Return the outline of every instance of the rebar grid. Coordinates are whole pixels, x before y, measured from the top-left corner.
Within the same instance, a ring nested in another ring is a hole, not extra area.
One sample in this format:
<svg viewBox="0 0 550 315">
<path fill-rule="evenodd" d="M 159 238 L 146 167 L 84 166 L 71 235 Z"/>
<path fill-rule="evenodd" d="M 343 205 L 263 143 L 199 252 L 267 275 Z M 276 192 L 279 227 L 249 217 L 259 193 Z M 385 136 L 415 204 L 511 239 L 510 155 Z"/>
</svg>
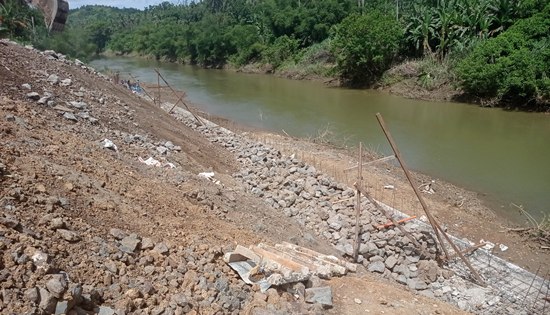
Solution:
<svg viewBox="0 0 550 315">
<path fill-rule="evenodd" d="M 499 300 L 489 307 L 483 310 L 479 310 L 478 314 L 522 314 L 545 315 L 550 313 L 550 304 L 545 299 L 550 291 L 550 279 L 547 273 L 543 278 L 538 273 L 534 274 L 495 255 L 485 249 L 480 248 L 467 255 L 472 265 L 479 273 L 483 279 L 487 284 L 489 289 L 493 291 Z M 456 258 L 447 263 L 446 267 L 454 272 L 458 276 L 470 282 L 474 285 L 475 280 L 466 266 Z M 449 236 L 461 251 L 472 246 L 468 241 L 449 235 Z M 384 204 L 380 205 L 392 213 L 397 220 L 408 217 L 396 209 Z M 420 220 L 415 220 L 410 223 L 417 224 L 421 229 L 428 230 L 431 234 L 432 227 Z M 453 254 L 452 250 L 449 254 Z"/>
<path fill-rule="evenodd" d="M 481 314 L 548 314 L 548 306 L 544 298 L 550 289 L 550 281 L 547 274 L 545 279 L 538 275 L 538 271 L 534 274 L 508 262 L 492 254 L 488 251 L 483 249 L 479 249 L 471 254 L 467 255 L 472 265 L 480 274 L 484 279 L 490 288 L 495 291 L 500 299 L 499 303 L 495 303 L 493 307 L 487 309 Z M 452 270 L 458 275 L 465 279 L 472 280 L 468 270 L 458 262 L 455 261 L 448 264 L 448 268 Z M 454 240 L 462 248 L 469 246 L 466 242 L 455 238 Z"/>
</svg>

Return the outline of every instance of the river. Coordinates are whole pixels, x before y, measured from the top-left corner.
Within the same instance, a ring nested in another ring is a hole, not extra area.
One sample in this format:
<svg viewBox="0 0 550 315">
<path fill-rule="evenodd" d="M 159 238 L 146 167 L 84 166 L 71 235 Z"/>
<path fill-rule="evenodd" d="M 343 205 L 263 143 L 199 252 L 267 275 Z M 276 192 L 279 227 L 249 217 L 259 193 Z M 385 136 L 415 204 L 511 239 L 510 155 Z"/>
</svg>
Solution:
<svg viewBox="0 0 550 315">
<path fill-rule="evenodd" d="M 362 141 L 367 147 L 388 155 L 391 151 L 374 115 L 380 111 L 388 125 L 408 165 L 415 170 L 478 192 L 503 216 L 515 218 L 518 212 L 510 203 L 522 205 L 537 218 L 550 214 L 550 114 L 513 112 L 458 103 L 411 100 L 372 90 L 358 90 L 326 87 L 320 82 L 290 80 L 267 75 L 244 74 L 221 70 L 208 70 L 195 67 L 140 59 L 112 57 L 94 60 L 91 65 L 102 72 L 107 69 L 120 71 L 122 76 L 129 73 L 144 82 L 157 82 L 157 77 L 153 69 L 159 68 L 164 77 L 176 88 L 186 91 L 190 101 L 211 114 L 227 118 L 239 123 L 276 132 L 284 131 L 293 136 L 315 136 L 319 130 L 330 129 L 338 139 L 352 145 Z"/>
</svg>

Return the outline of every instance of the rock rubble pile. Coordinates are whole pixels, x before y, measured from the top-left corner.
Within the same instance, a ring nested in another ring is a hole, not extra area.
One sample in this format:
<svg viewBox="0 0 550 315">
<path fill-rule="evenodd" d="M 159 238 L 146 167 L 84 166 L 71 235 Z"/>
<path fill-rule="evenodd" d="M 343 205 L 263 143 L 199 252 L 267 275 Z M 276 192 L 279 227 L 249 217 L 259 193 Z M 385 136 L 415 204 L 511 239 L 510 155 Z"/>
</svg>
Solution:
<svg viewBox="0 0 550 315">
<path fill-rule="evenodd" d="M 175 145 L 170 139 L 169 126 L 162 131 L 166 137 L 155 137 L 142 129 L 137 119 L 140 108 L 113 94 L 115 90 L 106 77 L 79 61 L 72 61 L 53 51 L 41 52 L 7 43 L 13 49 L 26 50 L 40 62 L 25 73 L 9 70 L 17 64 L 30 64 L 28 59 L 9 50 L 0 55 L 5 70 L 0 67 L 2 79 L 0 129 L 2 148 L 0 152 L 0 208 L 0 311 L 21 314 L 218 314 L 259 313 L 278 314 L 323 312 L 322 304 L 305 304 L 319 294 L 324 298 L 323 289 L 305 291 L 320 284 L 317 278 L 261 293 L 259 287 L 246 285 L 221 258 L 233 248 L 229 237 L 215 243 L 204 239 L 216 218 L 225 222 L 242 220 L 241 225 L 256 221 L 251 229 L 263 238 L 273 232 L 269 219 L 288 222 L 287 231 L 303 230 L 302 239 L 298 240 L 298 232 L 288 238 L 310 244 L 329 243 L 347 258 L 353 254 L 355 192 L 300 160 L 208 122 L 203 127 L 182 110 L 177 108 L 176 118 L 203 135 L 212 143 L 233 153 L 240 166 L 229 179 L 211 181 L 200 179 L 197 174 L 206 170 L 196 160 L 209 158 L 200 143 L 190 150 L 183 141 Z M 465 310 L 489 314 L 502 309 L 499 293 L 491 288 L 480 288 L 439 267 L 436 261 L 436 244 L 427 226 L 411 221 L 404 226 L 423 247 L 417 249 L 407 237 L 394 228 L 378 230 L 388 219 L 367 201 L 362 200 L 362 227 L 359 263 L 367 270 L 385 277 L 421 294 L 450 302 Z M 242 206 L 264 211 L 262 221 L 235 215 Z M 191 203 L 209 224 L 202 225 L 190 220 Z M 144 163 L 149 156 L 175 168 L 153 167 Z M 147 190 L 167 189 L 169 184 L 178 198 Z M 526 311 L 513 306 L 504 313 L 519 314 Z M 114 228 L 104 222 L 115 220 L 125 229 Z M 92 78 L 85 81 L 73 71 L 79 71 Z M 150 114 L 150 108 L 141 109 L 141 115 Z M 170 216 L 163 222 L 156 218 L 161 215 Z M 107 139 L 116 146 L 103 147 Z M 187 203 L 178 203 L 173 199 L 185 199 Z M 186 225 L 173 222 L 185 221 Z"/>
<path fill-rule="evenodd" d="M 306 229 L 315 231 L 316 235 L 328 240 L 344 255 L 351 259 L 353 255 L 356 198 L 354 190 L 322 173 L 313 167 L 292 156 L 284 156 L 280 151 L 242 136 L 212 123 L 199 125 L 182 110 L 177 117 L 190 127 L 201 132 L 211 141 L 219 144 L 235 154 L 242 166 L 241 170 L 232 175 L 241 182 L 248 192 L 262 199 L 267 204 L 293 219 Z M 420 294 L 457 305 L 461 309 L 478 313 L 503 313 L 518 314 L 526 311 L 517 306 L 505 306 L 498 290 L 491 288 L 482 288 L 455 275 L 453 271 L 440 267 L 436 260 L 438 254 L 435 239 L 427 225 L 409 221 L 403 225 L 420 244 L 422 248 L 416 248 L 407 236 L 394 228 L 378 230 L 377 226 L 387 223 L 388 219 L 363 197 L 361 222 L 362 230 L 358 261 L 369 271 L 393 280 Z"/>
<path fill-rule="evenodd" d="M 28 53 L 37 56 L 38 64 L 29 70 L 30 75 L 21 76 L 7 67 L 28 63 L 23 54 L 17 55 L 15 50 L 24 48 L 8 42 L 15 51 L 0 51 L 2 86 L 0 93 L 0 135 L 1 142 L 0 160 L 0 312 L 15 314 L 238 314 L 253 309 L 275 314 L 307 313 L 316 307 L 296 302 L 294 295 L 273 289 L 261 294 L 258 288 L 245 285 L 223 260 L 223 254 L 230 250 L 201 237 L 200 233 L 178 238 L 178 243 L 170 235 L 185 235 L 176 230 L 154 234 L 165 235 L 166 239 L 145 236 L 131 229 L 105 228 L 104 223 L 112 216 L 123 216 L 118 223 L 125 226 L 137 214 L 152 222 L 147 230 L 154 231 L 155 212 L 167 214 L 151 204 L 133 202 L 125 194 L 134 185 L 126 177 L 122 183 L 117 180 L 116 167 L 101 171 L 104 160 L 121 168 L 128 164 L 135 171 L 153 177 L 160 176 L 175 186 L 197 175 L 181 166 L 195 166 L 182 151 L 182 147 L 166 140 L 154 141 L 154 137 L 126 131 L 127 122 L 133 120 L 134 111 L 120 99 L 107 91 L 86 84 L 72 74 L 74 66 L 93 77 L 98 86 L 112 86 L 105 76 L 77 61 L 73 62 L 54 52 L 38 52 L 27 46 Z M 137 160 L 138 156 L 150 156 L 160 159 L 175 159 L 175 168 L 169 171 L 151 169 Z M 119 145 L 119 150 L 108 150 L 102 147 L 107 136 Z M 146 198 L 152 197 L 140 186 Z M 124 212 L 126 208 L 131 208 L 132 214 Z"/>
</svg>

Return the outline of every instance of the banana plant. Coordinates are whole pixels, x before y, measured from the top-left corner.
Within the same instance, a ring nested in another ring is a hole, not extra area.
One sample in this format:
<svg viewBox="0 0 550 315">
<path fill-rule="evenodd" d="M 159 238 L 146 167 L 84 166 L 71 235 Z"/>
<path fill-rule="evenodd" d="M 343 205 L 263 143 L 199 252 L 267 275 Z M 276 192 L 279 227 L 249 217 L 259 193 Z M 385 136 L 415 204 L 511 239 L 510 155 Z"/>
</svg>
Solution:
<svg viewBox="0 0 550 315">
<path fill-rule="evenodd" d="M 496 35 L 501 32 L 505 30 L 513 24 L 514 18 L 518 15 L 520 3 L 520 1 L 506 0 L 493 0 L 490 6 L 488 6 L 488 10 L 494 18 L 492 26 L 491 35 Z"/>
<path fill-rule="evenodd" d="M 413 13 L 410 18 L 410 21 L 406 27 L 407 40 L 413 44 L 415 48 L 425 54 L 432 53 L 429 43 L 435 32 L 435 23 L 432 10 L 428 6 L 414 4 L 413 9 Z"/>
<path fill-rule="evenodd" d="M 450 1 L 440 0 L 438 6 L 435 11 L 435 17 L 434 19 L 436 27 L 435 38 L 438 43 L 436 46 L 438 56 L 442 59 L 447 52 L 449 44 L 451 41 L 451 32 L 453 24 L 453 19 L 454 15 L 453 8 L 454 1 Z"/>
</svg>

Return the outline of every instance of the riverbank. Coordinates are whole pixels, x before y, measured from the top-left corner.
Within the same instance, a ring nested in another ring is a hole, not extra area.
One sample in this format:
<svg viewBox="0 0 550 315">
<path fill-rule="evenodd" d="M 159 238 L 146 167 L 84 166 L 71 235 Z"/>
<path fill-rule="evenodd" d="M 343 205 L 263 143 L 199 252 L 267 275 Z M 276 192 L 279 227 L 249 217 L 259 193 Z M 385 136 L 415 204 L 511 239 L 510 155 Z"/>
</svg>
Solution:
<svg viewBox="0 0 550 315">
<path fill-rule="evenodd" d="M 332 286 L 334 301 L 332 308 L 305 302 L 304 289 L 313 285 L 300 282 L 291 288 L 271 288 L 262 294 L 257 286 L 246 285 L 221 257 L 239 245 L 248 246 L 260 243 L 276 244 L 285 241 L 299 244 L 323 253 L 341 255 L 328 241 L 251 194 L 235 174 L 244 170 L 243 166 L 224 144 L 213 143 L 193 128 L 188 127 L 153 104 L 110 82 L 106 76 L 79 62 L 73 62 L 54 52 L 41 52 L 1 40 L 0 45 L 0 196 L 0 247 L 1 287 L 0 312 L 23 314 L 29 312 L 94 314 L 98 313 L 171 314 L 266 313 L 277 314 L 300 313 L 356 314 L 389 312 L 408 315 L 412 309 L 431 314 L 441 309 L 450 315 L 466 314 L 445 302 L 420 295 L 365 271 L 360 265 L 357 273 L 328 281 L 316 278 L 314 286 Z M 196 174 L 213 170 L 216 181 L 209 181 Z M 148 157 L 155 159 L 165 167 L 146 164 Z M 354 281 L 353 289 L 342 284 Z"/>
<path fill-rule="evenodd" d="M 350 245 L 353 239 L 354 190 L 301 159 L 205 120 L 200 123 L 180 107 L 170 115 L 166 112 L 173 106 L 165 102 L 161 108 L 123 88 L 84 64 L 70 61 L 55 52 L 40 52 L 5 42 L 0 44 L 0 108 L 2 149 L 0 153 L 0 186 L 4 211 L 0 217 L 0 244 L 2 271 L 0 310 L 14 313 L 61 308 L 82 312 L 172 313 L 308 313 L 351 314 L 378 313 L 409 314 L 414 311 L 426 313 L 465 314 L 442 300 L 469 311 L 517 314 L 526 302 L 536 312 L 544 307 L 530 289 L 543 289 L 544 280 L 485 253 L 481 257 L 491 257 L 491 267 L 479 271 L 492 285 L 484 289 L 465 279 L 460 264 L 438 265 L 435 259 L 439 252 L 427 226 L 421 222 L 408 222 L 404 225 L 422 247 L 413 246 L 407 236 L 392 228 L 379 230 L 376 226 L 388 220 L 366 200 L 362 200 L 364 212 L 360 219 L 363 227 L 357 273 L 328 281 L 317 279 L 289 287 L 270 288 L 264 295 L 257 286 L 246 285 L 221 257 L 241 244 L 246 246 L 260 242 L 271 244 L 286 241 L 350 260 Z M 331 286 L 334 293 L 334 306 L 327 311 L 321 305 L 305 303 L 304 288 L 318 284 Z M 196 174 L 214 172 L 212 182 Z M 148 164 L 147 157 L 157 160 L 164 168 Z M 511 280 L 496 287 L 494 280 Z M 478 264 L 477 253 L 470 258 Z"/>
<path fill-rule="evenodd" d="M 465 237 L 474 242 L 484 240 L 510 247 L 505 251 L 495 250 L 494 254 L 519 265 L 533 272 L 540 268 L 550 271 L 550 267 L 546 262 L 550 257 L 550 251 L 548 241 L 542 243 L 529 237 L 528 233 L 516 233 L 511 231 L 527 232 L 522 228 L 531 227 L 520 223 L 526 221 L 525 216 L 506 217 L 498 214 L 493 208 L 480 194 L 424 174 L 413 172 L 418 184 L 429 185 L 431 190 L 423 194 L 432 212 L 448 229 L 453 234 Z M 357 177 L 356 172 L 347 169 L 357 164 L 357 154 L 353 148 L 347 148 L 331 145 L 329 137 L 302 139 L 289 136 L 283 133 L 277 134 L 268 132 L 201 111 L 198 106 L 185 101 L 202 116 L 217 123 L 222 126 L 239 134 L 243 133 L 248 137 L 277 149 L 289 156 L 293 155 L 310 164 L 322 172 L 351 187 Z M 424 213 L 413 191 L 400 168 L 390 162 L 370 164 L 365 167 L 365 179 L 369 190 L 375 198 L 411 216 L 421 217 Z M 161 93 L 163 102 L 175 103 L 182 94 L 175 96 L 165 87 Z M 369 160 L 380 158 L 377 152 L 367 151 L 365 158 Z M 156 84 L 152 83 L 149 86 L 149 95 L 156 97 Z M 394 189 L 383 188 L 389 185 Z M 547 227 L 545 237 L 548 238 Z"/>
<path fill-rule="evenodd" d="M 258 134 L 250 131 L 236 133 L 211 122 L 211 117 L 198 123 L 195 117 L 187 111 L 180 108 L 174 110 L 173 116 L 205 135 L 211 142 L 221 144 L 236 155 L 245 168 L 235 175 L 251 193 L 261 198 L 273 208 L 298 221 L 300 225 L 313 230 L 316 234 L 330 240 L 335 247 L 348 255 L 352 255 L 352 248 L 355 199 L 351 190 L 332 177 L 326 177 L 323 171 L 319 177 L 318 169 L 310 164 L 304 163 L 300 153 L 320 154 L 301 145 L 312 145 L 309 141 L 292 142 L 290 151 L 278 150 L 285 141 L 276 137 L 272 143 L 265 137 L 272 139 L 272 134 L 262 135 L 257 139 Z M 444 272 L 440 276 L 438 285 L 423 277 L 420 282 L 414 279 L 406 279 L 410 276 L 417 277 L 416 273 L 402 272 L 401 267 L 394 265 L 393 255 L 400 256 L 407 252 L 406 245 L 393 240 L 395 231 L 374 230 L 376 226 L 387 221 L 381 212 L 362 202 L 363 206 L 368 213 L 363 212 L 359 221 L 364 225 L 361 238 L 375 243 L 378 249 L 385 248 L 381 253 L 371 246 L 371 257 L 362 263 L 369 271 L 381 273 L 383 277 L 395 280 L 425 294 L 458 304 L 460 308 L 476 312 L 499 313 L 515 313 L 519 311 L 513 307 L 499 305 L 493 309 L 483 304 L 478 304 L 474 310 L 460 299 L 451 298 L 439 289 L 447 284 L 457 285 L 455 277 L 449 278 L 450 283 L 442 279 L 450 276 Z M 500 297 L 494 300 L 490 291 L 485 290 L 473 292 L 474 288 L 467 286 L 460 289 L 463 294 L 479 296 L 489 305 L 493 303 L 516 304 L 516 298 L 509 297 L 510 290 L 529 291 L 528 287 L 520 283 L 534 275 L 519 276 L 517 266 L 511 265 L 480 249 L 469 259 Z M 405 228 L 416 230 L 419 226 L 427 227 L 421 220 L 405 224 Z M 508 251 L 508 247 L 503 244 L 497 244 L 492 253 Z M 360 247 L 360 261 L 367 253 L 367 247 Z M 381 261 L 390 264 L 393 273 L 382 267 Z M 453 238 L 462 246 L 468 246 L 468 241 Z M 173 108 L 172 104 L 166 102 L 161 106 L 166 110 Z M 544 263 L 537 268 L 537 274 L 548 267 Z M 449 269 L 458 272 L 457 265 L 449 264 Z M 366 181 L 372 195 L 376 189 Z M 325 147 L 319 147 L 324 152 L 335 152 Z M 257 141 L 270 143 L 266 145 L 257 144 Z M 544 286 L 542 278 L 535 280 Z M 489 255 L 480 260 L 478 255 Z M 423 283 L 427 283 L 429 289 L 425 291 L 425 287 Z M 232 126 L 231 122 L 225 121 L 225 125 Z M 440 218 L 443 213 L 437 212 L 436 216 Z M 400 258 L 394 261 L 399 263 L 404 261 Z M 461 296 L 461 293 L 455 292 L 453 296 Z M 499 276 L 494 275 L 495 270 Z"/>
<path fill-rule="evenodd" d="M 457 82 L 452 79 L 453 75 L 447 65 L 437 63 L 429 58 L 408 61 L 395 65 L 386 72 L 371 88 L 390 94 L 411 99 L 434 101 L 444 101 L 448 102 L 457 101 L 479 105 L 483 105 L 480 101 L 465 95 L 462 90 L 456 88 Z M 320 82 L 329 87 L 346 87 L 338 76 L 333 75 L 335 63 L 316 62 L 288 62 L 276 68 L 272 65 L 264 63 L 251 63 L 241 66 L 226 64 L 223 69 L 229 71 L 248 74 L 269 75 L 292 80 L 304 80 Z M 157 60 L 153 55 L 142 55 L 135 53 L 120 55 L 107 50 L 100 55 L 106 57 L 124 57 L 180 64 L 183 63 L 165 59 Z"/>
<path fill-rule="evenodd" d="M 473 105 L 485 107 L 498 107 L 498 105 L 490 100 L 485 100 L 469 96 L 463 90 L 458 87 L 458 82 L 448 65 L 434 61 L 432 58 L 427 57 L 423 59 L 405 61 L 390 67 L 371 87 L 367 87 L 363 89 L 374 89 L 389 94 L 415 100 L 467 103 Z M 292 63 L 284 65 L 280 68 L 274 69 L 272 65 L 259 63 L 253 63 L 238 67 L 227 66 L 223 69 L 249 74 L 272 75 L 286 79 L 299 80 L 306 80 L 320 82 L 329 87 L 350 88 L 343 84 L 339 77 L 332 75 L 335 65 L 331 63 L 320 63 L 308 64 Z M 543 112 L 550 112 L 550 108 L 539 110 Z"/>
</svg>

